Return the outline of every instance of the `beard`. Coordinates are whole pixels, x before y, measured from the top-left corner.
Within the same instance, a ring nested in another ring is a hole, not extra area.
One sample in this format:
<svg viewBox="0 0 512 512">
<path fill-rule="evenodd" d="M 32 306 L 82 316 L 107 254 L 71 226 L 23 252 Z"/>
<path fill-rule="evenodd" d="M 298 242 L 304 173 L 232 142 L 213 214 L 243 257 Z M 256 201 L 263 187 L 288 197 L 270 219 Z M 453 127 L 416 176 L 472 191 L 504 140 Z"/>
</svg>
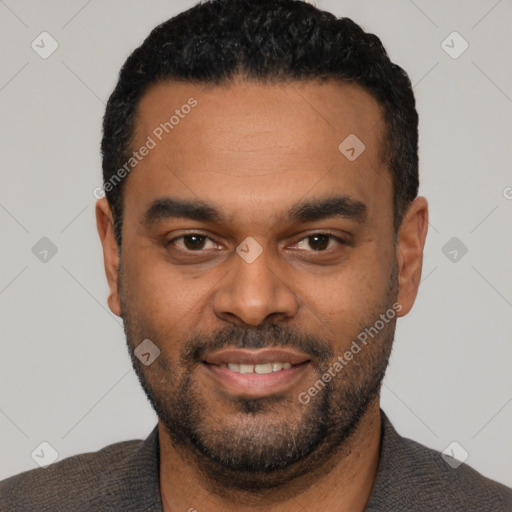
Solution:
<svg viewBox="0 0 512 512">
<path fill-rule="evenodd" d="M 397 268 L 394 264 L 387 292 L 380 302 L 367 312 L 354 329 L 353 337 L 339 335 L 335 338 L 336 354 L 329 339 L 286 326 L 267 323 L 254 330 L 240 325 L 230 325 L 213 333 L 198 333 L 184 340 L 172 340 L 172 332 L 157 332 L 148 316 L 131 308 L 131 297 L 124 290 L 121 265 L 119 279 L 123 321 L 130 357 L 140 383 L 175 449 L 201 472 L 216 493 L 232 490 L 260 493 L 265 490 L 278 489 L 306 474 L 322 475 L 335 465 L 328 462 L 337 454 L 350 452 L 350 440 L 371 405 L 377 402 L 391 352 L 396 321 L 394 317 L 328 382 L 306 403 L 299 401 L 298 394 L 285 393 L 256 398 L 230 397 L 224 414 L 216 410 L 216 400 L 208 400 L 200 390 L 194 372 L 202 362 L 205 353 L 227 347 L 237 348 L 292 347 L 308 354 L 318 379 L 331 368 L 338 355 L 343 355 L 357 335 L 373 325 L 396 301 L 398 289 Z M 144 366 L 134 354 L 134 350 L 141 341 L 148 338 L 161 349 L 161 355 L 149 366 Z M 178 342 L 182 345 L 178 362 L 167 358 L 165 347 Z"/>
</svg>

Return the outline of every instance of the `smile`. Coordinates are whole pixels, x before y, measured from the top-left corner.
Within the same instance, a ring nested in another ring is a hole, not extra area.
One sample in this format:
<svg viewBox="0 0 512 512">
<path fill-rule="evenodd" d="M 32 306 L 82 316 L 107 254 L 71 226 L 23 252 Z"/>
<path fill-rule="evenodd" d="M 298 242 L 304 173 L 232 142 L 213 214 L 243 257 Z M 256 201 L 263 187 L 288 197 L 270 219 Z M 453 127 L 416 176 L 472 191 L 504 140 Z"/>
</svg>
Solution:
<svg viewBox="0 0 512 512">
<path fill-rule="evenodd" d="M 292 364 L 289 362 L 270 362 L 268 363 L 256 364 L 226 363 L 221 363 L 217 365 L 223 368 L 227 368 L 234 372 L 245 374 L 255 373 L 258 374 L 268 374 L 274 372 L 278 372 L 284 369 L 288 369 L 292 367 Z"/>
</svg>

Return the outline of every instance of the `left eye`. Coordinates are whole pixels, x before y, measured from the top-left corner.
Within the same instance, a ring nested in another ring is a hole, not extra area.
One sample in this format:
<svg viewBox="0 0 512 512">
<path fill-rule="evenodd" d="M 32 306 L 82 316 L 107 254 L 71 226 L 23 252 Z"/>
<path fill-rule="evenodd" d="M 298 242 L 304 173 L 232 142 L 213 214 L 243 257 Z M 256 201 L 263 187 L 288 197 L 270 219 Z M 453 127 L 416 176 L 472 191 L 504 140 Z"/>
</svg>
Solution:
<svg viewBox="0 0 512 512">
<path fill-rule="evenodd" d="M 306 245 L 310 245 L 308 246 L 315 251 L 324 251 L 330 247 L 333 240 L 337 241 L 339 243 L 343 243 L 342 241 L 332 235 L 319 233 L 308 236 L 299 241 L 296 245 L 302 248 Z"/>
</svg>

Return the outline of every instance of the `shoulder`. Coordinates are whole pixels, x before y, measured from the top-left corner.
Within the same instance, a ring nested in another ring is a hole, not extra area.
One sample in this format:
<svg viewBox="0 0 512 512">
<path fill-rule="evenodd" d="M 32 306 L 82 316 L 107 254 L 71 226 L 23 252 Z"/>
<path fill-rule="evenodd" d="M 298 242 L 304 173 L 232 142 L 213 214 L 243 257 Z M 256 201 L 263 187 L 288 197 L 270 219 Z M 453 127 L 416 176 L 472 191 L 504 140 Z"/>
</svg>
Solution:
<svg viewBox="0 0 512 512">
<path fill-rule="evenodd" d="M 464 463 L 454 467 L 445 460 L 440 452 L 422 445 L 412 440 L 404 438 L 404 447 L 410 455 L 410 463 L 415 467 L 412 476 L 416 493 L 415 499 L 419 499 L 423 496 L 429 495 L 433 497 L 438 496 L 438 501 L 444 500 L 445 505 L 449 503 L 461 510 L 480 510 L 484 511 L 493 510 L 512 511 L 512 489 L 505 486 L 484 476 L 468 465 Z"/>
<path fill-rule="evenodd" d="M 133 440 L 112 444 L 96 452 L 82 454 L 70 457 L 44 468 L 33 469 L 9 478 L 0 482 L 0 510 L 7 512 L 34 510 L 41 512 L 61 510 L 72 511 L 90 510 L 91 505 L 99 506 L 106 504 L 104 510 L 108 510 L 107 502 L 113 496 L 122 495 L 122 489 L 130 486 L 130 480 L 140 476 L 140 467 L 136 455 L 147 441 Z"/>
<path fill-rule="evenodd" d="M 406 510 L 427 511 L 435 510 L 454 511 L 512 511 L 512 489 L 483 476 L 467 464 L 451 465 L 444 459 L 441 453 L 412 440 L 400 436 L 384 414 L 382 425 L 382 434 L 381 457 L 374 488 L 369 504 L 368 510 L 387 510 L 374 506 L 386 503 L 396 511 Z"/>
</svg>

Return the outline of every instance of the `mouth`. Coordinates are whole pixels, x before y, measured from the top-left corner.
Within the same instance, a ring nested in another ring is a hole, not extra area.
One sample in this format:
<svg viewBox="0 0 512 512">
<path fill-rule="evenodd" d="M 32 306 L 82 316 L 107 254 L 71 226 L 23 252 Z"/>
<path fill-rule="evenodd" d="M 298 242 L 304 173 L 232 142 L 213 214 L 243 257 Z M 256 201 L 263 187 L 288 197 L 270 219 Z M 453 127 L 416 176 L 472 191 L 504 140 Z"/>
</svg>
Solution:
<svg viewBox="0 0 512 512">
<path fill-rule="evenodd" d="M 311 364 L 311 359 L 306 354 L 288 350 L 274 349 L 260 349 L 256 350 L 240 349 L 227 349 L 211 354 L 207 354 L 200 366 L 214 383 L 229 394 L 247 397 L 260 397 L 290 391 L 303 377 L 307 369 Z"/>
<path fill-rule="evenodd" d="M 266 374 L 288 369 L 294 366 L 289 362 L 270 362 L 268 363 L 253 364 L 233 363 L 220 363 L 218 366 L 222 368 L 227 368 L 232 371 L 239 373 L 246 374 L 255 373 L 260 375 L 262 374 Z"/>
</svg>

